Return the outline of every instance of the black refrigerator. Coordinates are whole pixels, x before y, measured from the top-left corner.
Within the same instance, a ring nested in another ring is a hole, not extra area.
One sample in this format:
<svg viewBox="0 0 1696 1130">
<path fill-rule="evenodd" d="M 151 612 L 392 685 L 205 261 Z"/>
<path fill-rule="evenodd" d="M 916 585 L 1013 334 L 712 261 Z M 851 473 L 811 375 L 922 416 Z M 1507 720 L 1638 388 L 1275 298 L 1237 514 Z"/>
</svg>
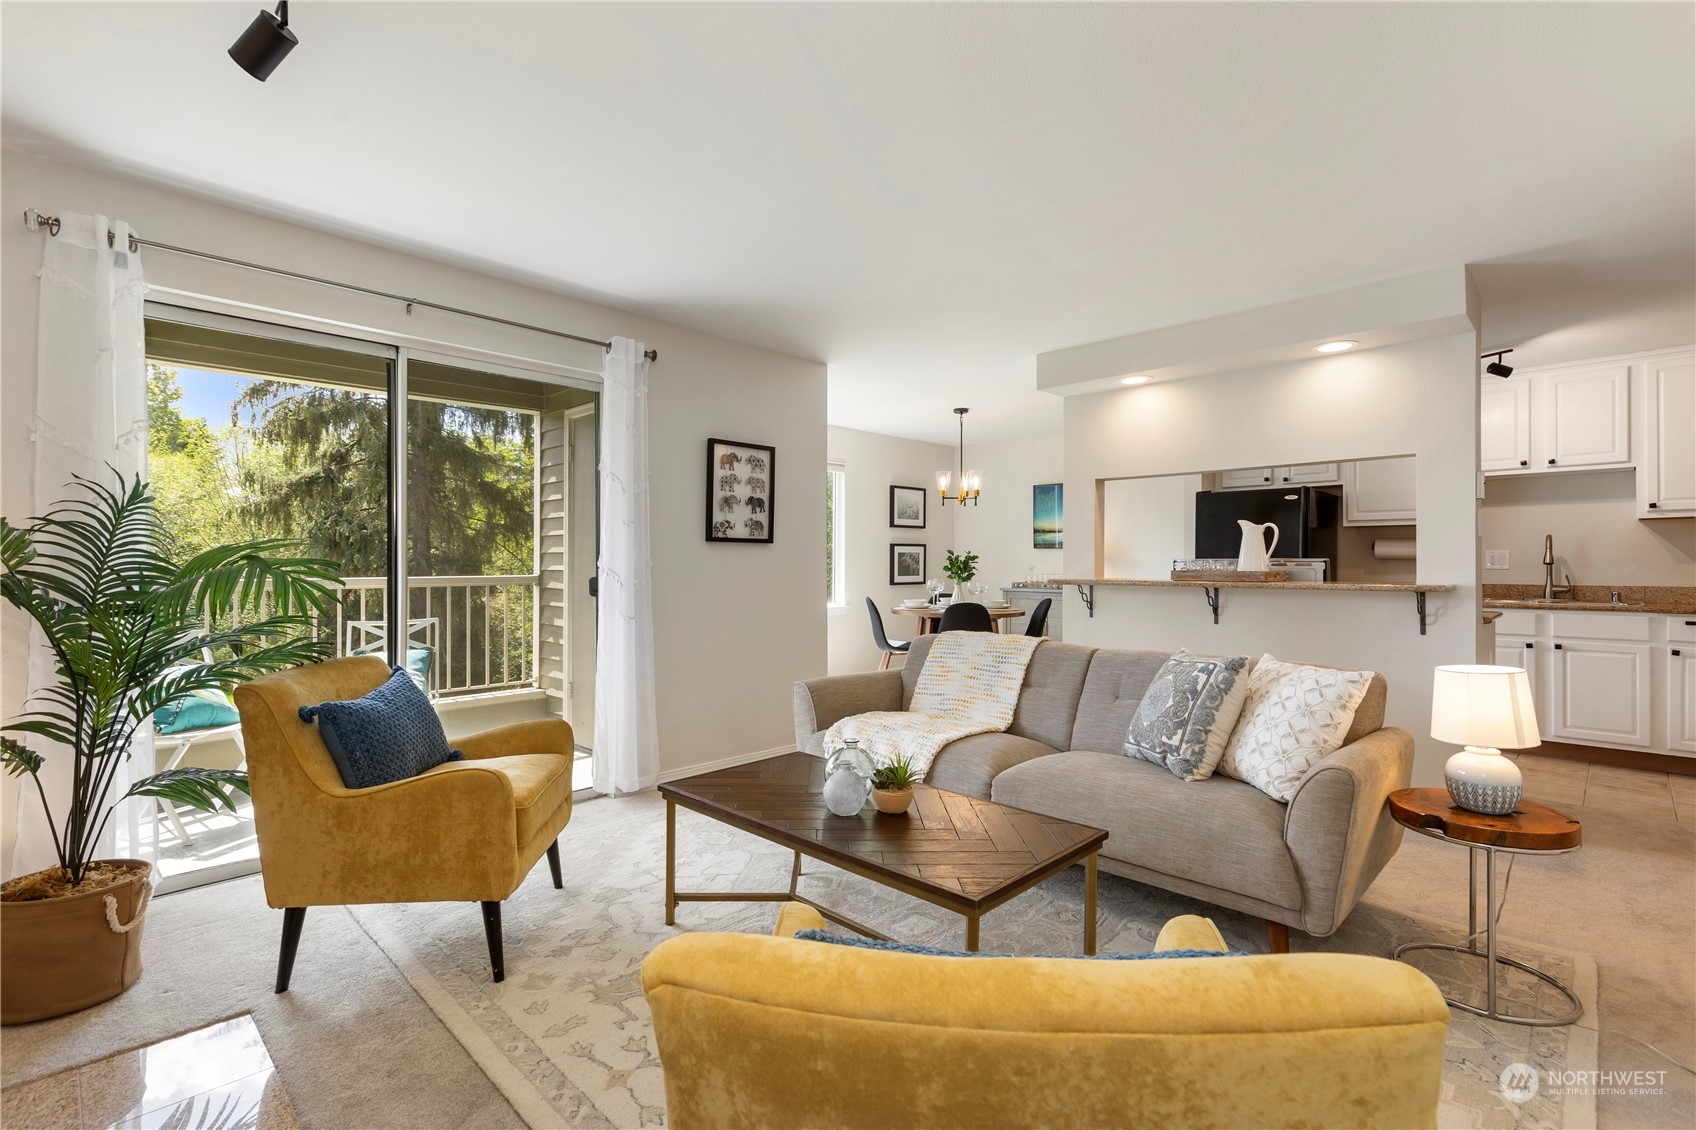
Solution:
<svg viewBox="0 0 1696 1130">
<path fill-rule="evenodd" d="M 1336 577 L 1341 499 L 1333 489 L 1303 486 L 1286 488 L 1198 492 L 1196 500 L 1195 556 L 1199 558 L 1238 558 L 1243 535 L 1238 520 L 1275 524 L 1280 534 L 1271 556 L 1279 558 L 1324 558 L 1331 562 L 1327 576 Z"/>
</svg>

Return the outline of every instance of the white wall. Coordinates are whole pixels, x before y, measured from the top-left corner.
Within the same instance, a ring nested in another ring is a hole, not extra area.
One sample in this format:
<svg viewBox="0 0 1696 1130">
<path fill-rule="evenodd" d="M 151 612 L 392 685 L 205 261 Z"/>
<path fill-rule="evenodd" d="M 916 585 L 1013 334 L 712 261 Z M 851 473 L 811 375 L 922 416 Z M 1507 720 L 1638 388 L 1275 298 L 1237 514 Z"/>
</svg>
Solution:
<svg viewBox="0 0 1696 1130">
<path fill-rule="evenodd" d="M 1113 480 L 1101 483 L 1101 537 L 1103 577 L 1138 579 L 1166 579 L 1174 559 L 1194 556 L 1196 495 L 1202 488 L 1201 474 Z"/>
<path fill-rule="evenodd" d="M 844 463 L 846 494 L 844 540 L 846 605 L 828 616 L 828 667 L 831 674 L 875 670 L 882 657 L 873 642 L 865 601 L 870 596 L 882 611 L 886 632 L 891 640 L 911 639 L 916 633 L 917 620 L 890 614 L 889 609 L 904 598 L 927 595 L 924 586 L 889 586 L 890 544 L 895 543 L 927 545 L 927 577 L 941 577 L 947 550 L 953 548 L 957 506 L 940 504 L 934 489 L 935 471 L 953 465 L 954 453 L 950 447 L 839 427 L 828 428 L 828 459 Z M 925 529 L 892 528 L 889 523 L 889 489 L 891 485 L 914 486 L 927 490 Z M 825 467 L 816 464 L 821 481 Z"/>
<path fill-rule="evenodd" d="M 1290 464 L 1417 454 L 1420 508 L 1418 580 L 1457 586 L 1457 591 L 1430 597 L 1428 635 L 1419 635 L 1413 596 L 1398 594 L 1223 589 L 1220 624 L 1214 625 L 1201 592 L 1175 588 L 1096 588 L 1094 618 L 1086 613 L 1075 589 L 1068 590 L 1065 614 L 1068 641 L 1099 645 L 1276 655 L 1382 671 L 1389 683 L 1388 721 L 1411 730 L 1417 743 L 1415 781 L 1436 784 L 1450 749 L 1429 739 L 1429 688 L 1435 664 L 1478 661 L 1486 635 L 1481 623 L 1476 529 L 1477 403 L 1475 334 L 1451 333 L 1400 344 L 1068 398 L 1064 422 L 1067 497 L 1091 497 L 1099 479 L 1183 473 L 1199 468 Z M 1094 576 L 1097 534 L 1072 506 L 1065 557 L 1068 576 Z"/>
<path fill-rule="evenodd" d="M 664 774 L 792 742 L 791 682 L 825 672 L 825 619 L 818 570 L 823 524 L 817 453 L 825 447 L 826 367 L 640 316 L 128 180 L 6 151 L 0 173 L 5 220 L 0 225 L 0 409 L 0 510 L 17 521 L 33 510 L 29 424 L 33 413 L 37 280 L 45 232 L 27 232 L 18 220 L 23 208 L 104 214 L 130 222 L 143 237 L 382 289 L 596 337 L 629 335 L 660 351 L 651 378 L 652 506 L 660 759 Z M 142 255 L 149 285 L 222 300 L 227 311 L 261 318 L 299 316 L 431 341 L 599 372 L 600 349 L 420 308 L 409 317 L 399 304 L 149 250 Z M 776 540 L 772 545 L 713 545 L 704 541 L 705 443 L 709 435 L 772 444 L 778 452 Z M 26 636 L 24 623 L 8 609 L 3 618 L 2 710 L 8 718 L 20 709 Z"/>
<path fill-rule="evenodd" d="M 996 588 L 1025 580 L 1029 571 L 1059 573 L 1064 567 L 1064 550 L 1032 548 L 1033 485 L 1063 481 L 1063 438 L 1058 435 L 1033 436 L 979 445 L 971 444 L 968 431 L 967 465 L 984 471 L 985 485 L 977 506 L 959 507 L 955 523 L 956 549 L 979 554 L 978 577 Z M 1087 526 L 1094 497 L 1075 497 L 1068 487 L 1065 496 L 1065 536 L 1069 541 L 1074 531 Z"/>
<path fill-rule="evenodd" d="M 1556 553 L 1579 584 L 1625 586 L 1696 586 L 1696 521 L 1688 518 L 1641 521 L 1636 518 L 1635 470 L 1598 471 L 1488 478 L 1480 517 L 1484 550 L 1508 549 L 1510 569 L 1483 571 L 1484 583 L 1543 583 L 1542 559 L 1544 536 L 1553 534 Z"/>
</svg>

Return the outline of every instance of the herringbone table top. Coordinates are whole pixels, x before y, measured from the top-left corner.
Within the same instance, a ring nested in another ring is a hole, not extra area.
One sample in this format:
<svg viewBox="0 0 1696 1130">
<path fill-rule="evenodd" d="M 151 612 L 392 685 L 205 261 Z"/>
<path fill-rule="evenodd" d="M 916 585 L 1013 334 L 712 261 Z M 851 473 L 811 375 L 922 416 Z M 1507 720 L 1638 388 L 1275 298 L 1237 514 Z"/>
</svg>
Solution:
<svg viewBox="0 0 1696 1130">
<path fill-rule="evenodd" d="M 913 806 L 906 814 L 886 815 L 869 806 L 855 817 L 831 815 L 822 797 L 825 760 L 797 752 L 660 785 L 660 793 L 679 805 L 849 871 L 966 913 L 983 913 L 1098 850 L 1107 837 L 1106 831 L 925 785 L 916 786 Z"/>
</svg>

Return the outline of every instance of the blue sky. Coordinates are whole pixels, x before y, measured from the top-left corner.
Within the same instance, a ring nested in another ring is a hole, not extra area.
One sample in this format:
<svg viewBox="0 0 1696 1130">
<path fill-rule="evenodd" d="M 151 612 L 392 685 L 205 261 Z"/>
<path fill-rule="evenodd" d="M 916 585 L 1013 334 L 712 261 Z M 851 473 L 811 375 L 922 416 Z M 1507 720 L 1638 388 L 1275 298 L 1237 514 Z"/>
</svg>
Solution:
<svg viewBox="0 0 1696 1130">
<path fill-rule="evenodd" d="M 177 368 L 179 383 L 184 393 L 179 408 L 183 416 L 204 418 L 214 429 L 226 426 L 230 423 L 230 405 L 242 389 L 252 383 L 253 379 L 224 373 L 184 368 Z"/>
</svg>

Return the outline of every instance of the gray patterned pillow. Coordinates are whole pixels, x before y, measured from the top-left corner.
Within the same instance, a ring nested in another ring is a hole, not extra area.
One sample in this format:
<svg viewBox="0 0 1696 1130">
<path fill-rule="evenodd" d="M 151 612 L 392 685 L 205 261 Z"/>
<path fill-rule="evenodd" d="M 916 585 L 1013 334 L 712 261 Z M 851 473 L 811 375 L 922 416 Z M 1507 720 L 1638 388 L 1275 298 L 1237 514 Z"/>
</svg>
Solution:
<svg viewBox="0 0 1696 1130">
<path fill-rule="evenodd" d="M 1248 657 L 1204 658 L 1181 649 L 1165 662 L 1150 685 L 1129 726 L 1123 749 L 1124 754 L 1162 765 L 1184 781 L 1200 781 L 1212 776 L 1241 712 L 1250 680 L 1243 674 Z"/>
</svg>

